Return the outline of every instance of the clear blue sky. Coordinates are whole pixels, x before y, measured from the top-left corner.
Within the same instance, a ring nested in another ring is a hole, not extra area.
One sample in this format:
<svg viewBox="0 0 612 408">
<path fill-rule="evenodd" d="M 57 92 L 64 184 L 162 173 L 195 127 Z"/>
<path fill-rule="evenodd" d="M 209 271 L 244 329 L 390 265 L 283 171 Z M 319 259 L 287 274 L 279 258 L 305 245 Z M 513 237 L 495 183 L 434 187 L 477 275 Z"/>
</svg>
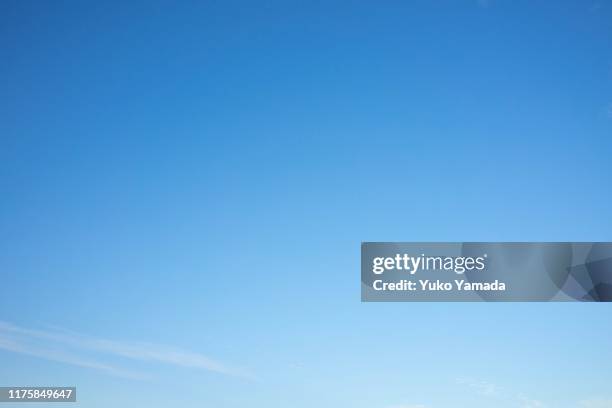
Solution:
<svg viewBox="0 0 612 408">
<path fill-rule="evenodd" d="M 4 0 L 0 6 L 0 385 L 77 385 L 81 407 L 338 408 L 553 407 L 608 408 L 612 406 L 612 312 L 608 304 L 361 304 L 358 255 L 361 241 L 612 240 L 612 1 L 307 1 L 185 1 L 86 2 Z"/>
</svg>

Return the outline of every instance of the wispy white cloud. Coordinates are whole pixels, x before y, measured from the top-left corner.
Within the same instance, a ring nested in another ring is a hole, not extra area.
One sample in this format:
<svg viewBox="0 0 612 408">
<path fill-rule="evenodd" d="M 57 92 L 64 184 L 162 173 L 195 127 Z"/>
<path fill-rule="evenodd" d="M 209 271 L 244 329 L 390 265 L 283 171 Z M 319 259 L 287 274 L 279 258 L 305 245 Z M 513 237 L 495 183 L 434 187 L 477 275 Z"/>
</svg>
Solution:
<svg viewBox="0 0 612 408">
<path fill-rule="evenodd" d="M 512 408 L 546 408 L 552 406 L 540 400 L 532 398 L 522 393 L 518 394 L 487 381 L 471 378 L 457 378 L 456 383 L 465 386 L 476 394 L 485 397 L 491 398 L 489 404 L 491 406 L 502 406 Z M 612 399 L 602 398 L 589 398 L 581 401 L 572 406 L 578 408 L 612 408 Z M 430 405 L 416 404 L 398 404 L 385 407 L 388 408 L 430 408 Z"/>
<path fill-rule="evenodd" d="M 395 405 L 387 407 L 388 408 L 428 408 L 424 405 L 420 404 L 401 404 L 399 405 Z"/>
<path fill-rule="evenodd" d="M 200 369 L 228 375 L 250 379 L 254 379 L 254 375 L 243 369 L 225 364 L 198 353 L 167 346 L 150 343 L 138 342 L 124 342 L 92 337 L 68 331 L 56 329 L 50 330 L 42 330 L 26 328 L 0 321 L 0 349 L 61 362 L 73 365 L 97 369 L 109 373 L 125 377 L 140 378 L 139 374 L 124 370 L 98 361 L 103 360 L 104 356 L 116 357 L 150 363 L 159 363 L 188 368 Z M 96 360 L 88 360 L 80 351 L 93 352 L 97 354 Z M 42 341 L 44 345 L 37 344 Z"/>
<path fill-rule="evenodd" d="M 105 372 L 105 373 L 120 377 L 134 379 L 145 379 L 150 378 L 148 374 L 129 370 L 88 358 L 63 351 L 43 348 L 19 342 L 0 333 L 0 349 L 7 351 L 26 355 L 71 365 L 93 369 Z"/>
<path fill-rule="evenodd" d="M 486 396 L 499 396 L 502 390 L 502 387 L 487 381 L 477 379 L 469 378 L 460 378 L 456 380 L 458 384 L 464 385 L 476 391 L 478 394 Z"/>
<path fill-rule="evenodd" d="M 478 395 L 493 399 L 500 403 L 503 402 L 506 406 L 510 406 L 518 408 L 546 408 L 547 406 L 544 402 L 530 397 L 522 393 L 517 395 L 515 391 L 500 386 L 491 382 L 479 379 L 469 378 L 457 378 L 457 383 L 473 390 Z"/>
<path fill-rule="evenodd" d="M 546 406 L 543 402 L 535 399 L 530 398 L 524 395 L 520 394 L 518 397 L 519 402 L 521 408 L 545 408 Z"/>
</svg>

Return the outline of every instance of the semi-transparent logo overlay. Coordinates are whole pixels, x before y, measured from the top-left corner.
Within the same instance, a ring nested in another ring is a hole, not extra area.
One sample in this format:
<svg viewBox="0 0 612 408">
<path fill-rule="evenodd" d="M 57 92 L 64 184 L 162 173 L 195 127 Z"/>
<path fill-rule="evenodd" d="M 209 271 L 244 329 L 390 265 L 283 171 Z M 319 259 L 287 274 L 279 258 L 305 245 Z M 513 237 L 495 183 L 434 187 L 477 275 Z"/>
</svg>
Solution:
<svg viewBox="0 0 612 408">
<path fill-rule="evenodd" d="M 571 301 L 604 302 L 612 301 L 612 242 L 493 242 L 435 243 L 411 243 L 365 242 L 361 246 L 361 299 L 366 302 L 389 301 Z"/>
</svg>

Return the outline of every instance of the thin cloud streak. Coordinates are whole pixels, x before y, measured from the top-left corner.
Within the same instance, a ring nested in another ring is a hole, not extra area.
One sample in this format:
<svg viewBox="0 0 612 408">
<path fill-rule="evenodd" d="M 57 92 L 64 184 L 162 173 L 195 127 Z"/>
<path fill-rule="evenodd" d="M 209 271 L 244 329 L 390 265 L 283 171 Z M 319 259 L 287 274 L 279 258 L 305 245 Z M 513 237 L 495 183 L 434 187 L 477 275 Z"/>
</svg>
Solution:
<svg viewBox="0 0 612 408">
<path fill-rule="evenodd" d="M 13 339 L 0 335 L 0 349 L 11 352 L 30 356 L 80 367 L 98 370 L 114 376 L 131 379 L 144 380 L 151 377 L 144 373 L 129 371 L 122 368 L 92 360 L 68 353 L 38 348 L 18 343 Z"/>
<path fill-rule="evenodd" d="M 424 405 L 420 404 L 415 405 L 413 404 L 407 404 L 409 405 L 404 404 L 402 405 L 396 405 L 388 407 L 389 408 L 428 408 Z"/>
<path fill-rule="evenodd" d="M 188 368 L 200 369 L 252 380 L 256 379 L 252 374 L 243 369 L 227 365 L 209 358 L 201 354 L 166 346 L 148 343 L 132 342 L 123 342 L 91 337 L 68 331 L 52 331 L 31 329 L 17 326 L 9 323 L 0 321 L 0 334 L 3 332 L 31 339 L 45 340 L 62 345 L 128 359 L 146 362 L 154 362 Z M 30 350 L 13 341 L 13 351 L 34 355 L 35 351 Z M 108 366 L 95 363 L 87 364 L 75 364 L 110 371 Z M 24 350 L 29 350 L 30 354 L 19 350 L 20 346 Z M 0 342 L 0 347 L 7 350 L 8 346 L 3 348 Z M 38 354 L 49 355 L 42 352 Z"/>
<path fill-rule="evenodd" d="M 495 384 L 486 381 L 470 378 L 460 378 L 456 380 L 459 385 L 464 385 L 475 390 L 478 394 L 486 396 L 501 396 L 502 388 Z"/>
</svg>

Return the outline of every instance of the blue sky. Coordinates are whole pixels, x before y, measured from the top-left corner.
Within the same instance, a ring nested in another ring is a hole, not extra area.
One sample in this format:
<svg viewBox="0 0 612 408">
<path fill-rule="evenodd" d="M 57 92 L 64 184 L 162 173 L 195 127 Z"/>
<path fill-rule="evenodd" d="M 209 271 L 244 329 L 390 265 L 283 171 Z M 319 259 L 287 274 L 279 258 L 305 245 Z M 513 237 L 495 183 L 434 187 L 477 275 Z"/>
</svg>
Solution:
<svg viewBox="0 0 612 408">
<path fill-rule="evenodd" d="M 359 283 L 360 241 L 548 241 L 611 241 L 612 109 L 612 3 L 608 1 L 532 1 L 296 2 L 56 2 L 8 0 L 0 6 L 0 385 L 76 385 L 82 407 L 339 407 L 372 408 L 512 407 L 611 408 L 612 315 L 607 304 L 361 304 Z"/>
</svg>

